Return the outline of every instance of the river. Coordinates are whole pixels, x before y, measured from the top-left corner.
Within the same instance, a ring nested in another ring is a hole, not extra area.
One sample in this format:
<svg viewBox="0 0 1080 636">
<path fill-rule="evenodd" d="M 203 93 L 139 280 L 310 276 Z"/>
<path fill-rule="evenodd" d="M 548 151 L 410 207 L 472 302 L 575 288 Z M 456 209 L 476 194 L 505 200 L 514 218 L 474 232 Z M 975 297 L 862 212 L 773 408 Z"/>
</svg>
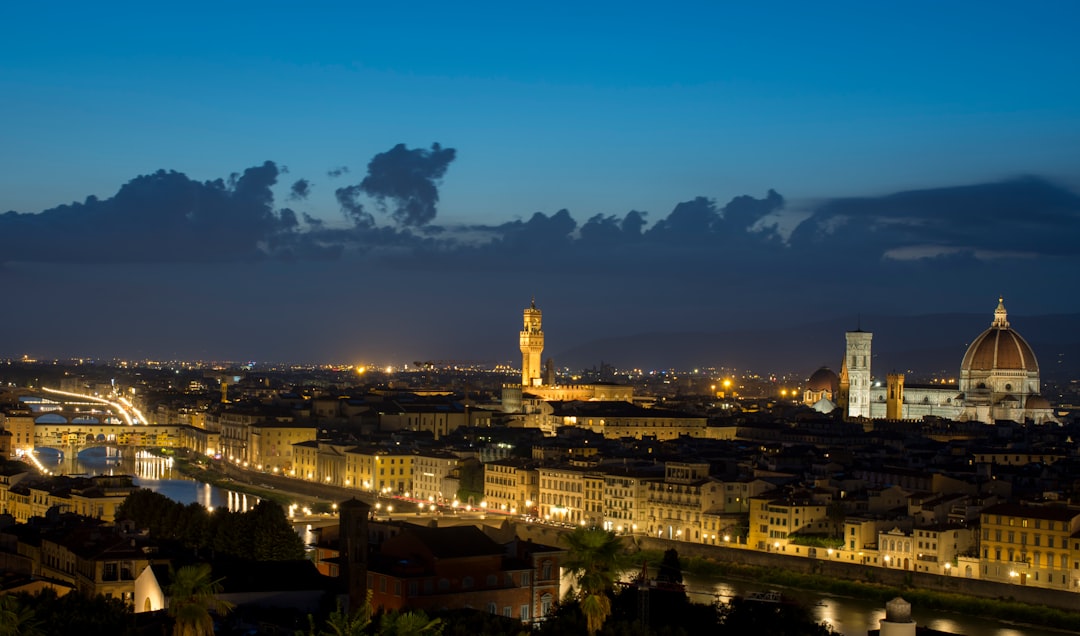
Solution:
<svg viewBox="0 0 1080 636">
<path fill-rule="evenodd" d="M 835 630 L 845 636 L 866 636 L 869 629 L 879 629 L 880 620 L 886 615 L 884 605 L 877 602 L 845 597 L 838 597 L 804 590 L 782 589 L 743 581 L 708 579 L 686 576 L 684 582 L 692 600 L 699 602 L 707 602 L 713 597 L 725 602 L 734 596 L 746 596 L 751 593 L 779 589 L 784 595 L 809 608 L 815 618 L 828 623 Z M 912 616 L 918 625 L 945 632 L 970 636 L 1061 636 L 1080 632 L 1055 630 L 1046 628 L 1011 624 L 996 620 L 935 610 L 921 609 L 917 606 L 912 606 Z"/>
<path fill-rule="evenodd" d="M 185 504 L 196 503 L 209 507 L 243 511 L 253 507 L 258 501 L 258 497 L 222 489 L 195 481 L 174 469 L 168 459 L 144 453 L 134 459 L 121 459 L 113 449 L 93 448 L 83 452 L 80 456 L 61 459 L 47 448 L 42 450 L 38 458 L 49 469 L 58 474 L 132 474 L 137 484 Z M 816 620 L 826 622 L 844 636 L 866 636 L 869 629 L 878 629 L 885 612 L 883 605 L 871 601 L 826 595 L 811 591 L 783 589 L 783 594 L 810 608 Z M 914 606 L 911 612 L 918 625 L 949 633 L 971 636 L 1057 636 L 1080 633 L 1080 631 L 1063 631 L 1007 623 L 985 618 L 924 609 Z M 702 578 L 687 575 L 685 581 L 688 592 L 694 602 L 726 601 L 734 596 L 775 589 L 749 582 Z M 309 545 L 313 538 L 310 527 L 296 529 Z M 624 580 L 632 577 L 636 572 L 624 573 Z"/>
<path fill-rule="evenodd" d="M 57 474 L 73 475 L 77 474 L 94 475 L 134 475 L 134 481 L 137 485 L 162 494 L 175 501 L 185 504 L 196 503 L 212 509 L 224 508 L 233 511 L 245 511 L 255 506 L 259 501 L 259 497 L 223 489 L 196 481 L 184 475 L 174 468 L 170 459 L 143 452 L 133 459 L 129 457 L 123 458 L 110 448 L 97 447 L 88 449 L 77 456 L 60 457 L 58 452 L 51 449 L 39 449 L 38 459 L 48 469 Z"/>
</svg>

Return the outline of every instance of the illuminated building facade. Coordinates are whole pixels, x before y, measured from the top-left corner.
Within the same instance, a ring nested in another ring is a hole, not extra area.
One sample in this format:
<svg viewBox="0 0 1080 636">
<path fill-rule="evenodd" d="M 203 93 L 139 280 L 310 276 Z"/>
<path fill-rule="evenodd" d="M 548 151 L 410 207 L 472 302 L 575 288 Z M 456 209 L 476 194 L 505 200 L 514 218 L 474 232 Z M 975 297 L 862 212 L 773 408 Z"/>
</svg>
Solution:
<svg viewBox="0 0 1080 636">
<path fill-rule="evenodd" d="M 980 514 L 980 562 L 982 579 L 1000 582 L 1065 590 L 1080 591 L 1080 539 L 1076 536 L 1080 528 L 1080 510 L 1059 506 L 1032 506 L 1006 503 L 985 508 Z"/>
<path fill-rule="evenodd" d="M 604 382 L 575 385 L 557 385 L 553 367 L 543 370 L 542 357 L 544 345 L 544 334 L 542 328 L 542 312 L 535 306 L 535 298 L 523 314 L 523 327 L 519 334 L 519 344 L 522 357 L 521 384 L 503 386 L 502 394 L 502 408 L 504 412 L 530 414 L 535 412 L 539 403 L 555 400 L 617 400 L 631 402 L 633 398 L 633 387 Z M 535 426 L 536 422 L 529 421 L 526 426 Z"/>
<path fill-rule="evenodd" d="M 919 420 L 929 416 L 962 421 L 976 421 L 991 424 L 998 420 L 1031 421 L 1037 424 L 1057 422 L 1050 404 L 1040 393 L 1039 365 L 1029 344 L 1011 327 L 1003 301 L 1000 297 L 991 325 L 973 340 L 961 362 L 959 384 L 913 384 L 906 382 L 904 374 L 890 374 L 885 384 L 873 382 L 870 365 L 872 334 L 860 330 L 847 333 L 847 346 L 840 376 L 838 406 L 846 405 L 846 416 L 852 418 Z"/>
<path fill-rule="evenodd" d="M 542 329 L 542 313 L 536 307 L 534 298 L 530 307 L 524 310 L 523 325 L 519 339 L 522 356 L 522 385 L 529 387 L 543 385 L 543 378 L 541 373 L 542 365 L 542 353 L 544 346 L 544 335 Z"/>
</svg>

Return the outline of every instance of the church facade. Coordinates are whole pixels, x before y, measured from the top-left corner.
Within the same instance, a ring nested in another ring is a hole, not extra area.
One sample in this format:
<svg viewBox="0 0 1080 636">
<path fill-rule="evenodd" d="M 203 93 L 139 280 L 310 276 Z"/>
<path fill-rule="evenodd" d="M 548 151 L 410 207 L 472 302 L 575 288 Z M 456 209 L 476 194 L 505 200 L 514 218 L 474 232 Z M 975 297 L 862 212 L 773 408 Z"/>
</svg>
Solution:
<svg viewBox="0 0 1080 636">
<path fill-rule="evenodd" d="M 1030 346 L 1010 325 L 1003 301 L 1000 297 L 991 325 L 972 341 L 960 364 L 959 383 L 954 385 L 936 384 L 927 385 L 906 383 L 904 374 L 886 374 L 885 382 L 873 381 L 870 367 L 872 334 L 859 330 L 846 333 L 846 350 L 834 397 L 827 397 L 823 392 L 805 393 L 805 400 L 816 399 L 811 406 L 825 411 L 829 403 L 820 401 L 825 397 L 841 409 L 847 418 L 919 420 L 929 416 L 960 421 L 977 421 L 991 424 L 997 421 L 1033 422 L 1037 424 L 1057 423 L 1050 404 L 1042 395 L 1038 363 Z"/>
</svg>

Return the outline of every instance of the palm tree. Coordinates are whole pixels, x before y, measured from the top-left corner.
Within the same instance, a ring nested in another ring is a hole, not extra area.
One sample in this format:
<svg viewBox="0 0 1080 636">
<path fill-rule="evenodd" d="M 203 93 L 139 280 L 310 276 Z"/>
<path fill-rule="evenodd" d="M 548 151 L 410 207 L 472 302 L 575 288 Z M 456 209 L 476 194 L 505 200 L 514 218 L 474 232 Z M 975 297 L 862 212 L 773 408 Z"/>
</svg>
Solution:
<svg viewBox="0 0 1080 636">
<path fill-rule="evenodd" d="M 613 533 L 597 527 L 590 528 L 578 528 L 562 537 L 568 548 L 568 553 L 563 565 L 577 580 L 580 607 L 585 617 L 589 634 L 595 634 L 601 627 L 611 612 L 611 603 L 608 593 L 614 586 L 617 575 L 619 557 L 623 549 L 621 540 Z"/>
<path fill-rule="evenodd" d="M 39 627 L 41 622 L 36 619 L 34 610 L 23 605 L 15 595 L 7 594 L 0 597 L 0 636 L 37 636 L 43 633 Z"/>
<path fill-rule="evenodd" d="M 419 610 L 405 613 L 393 612 L 383 615 L 378 633 L 384 636 L 436 636 L 442 633 L 444 626 L 440 618 L 430 619 L 425 612 Z"/>
<path fill-rule="evenodd" d="M 172 583 L 169 587 L 168 614 L 174 618 L 173 636 L 212 636 L 215 630 L 211 613 L 226 614 L 232 609 L 233 605 L 216 597 L 222 590 L 221 579 L 215 580 L 211 579 L 211 565 L 204 563 L 184 567 L 172 573 Z"/>
<path fill-rule="evenodd" d="M 340 598 L 337 602 L 336 610 L 330 613 L 324 622 L 325 630 L 316 631 L 314 617 L 309 614 L 308 618 L 310 631 L 306 634 L 301 631 L 295 631 L 296 636 L 362 636 L 372 622 L 372 615 L 373 609 L 371 603 L 372 591 L 368 590 L 365 604 L 350 613 L 343 608 Z"/>
</svg>

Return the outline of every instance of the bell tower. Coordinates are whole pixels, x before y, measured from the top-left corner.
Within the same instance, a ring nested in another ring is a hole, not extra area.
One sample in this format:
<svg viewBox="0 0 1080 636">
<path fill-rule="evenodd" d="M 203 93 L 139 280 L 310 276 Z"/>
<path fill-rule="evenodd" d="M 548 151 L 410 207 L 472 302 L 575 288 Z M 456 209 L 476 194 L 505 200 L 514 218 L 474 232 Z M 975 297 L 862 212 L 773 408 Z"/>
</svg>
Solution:
<svg viewBox="0 0 1080 636">
<path fill-rule="evenodd" d="M 896 421 L 904 418 L 903 408 L 904 400 L 904 374 L 900 373 L 891 373 L 887 375 L 886 419 Z"/>
<path fill-rule="evenodd" d="M 535 304 L 535 298 L 533 298 L 530 307 L 524 310 L 523 319 L 523 328 L 520 332 L 520 348 L 522 355 L 522 386 L 540 386 L 543 382 L 541 357 L 544 345 L 544 335 L 542 329 L 542 314 Z"/>
<path fill-rule="evenodd" d="M 859 330 L 846 332 L 846 351 L 845 362 L 849 380 L 848 403 L 848 418 L 871 418 L 870 407 L 871 379 L 871 351 L 872 333 Z"/>
</svg>

